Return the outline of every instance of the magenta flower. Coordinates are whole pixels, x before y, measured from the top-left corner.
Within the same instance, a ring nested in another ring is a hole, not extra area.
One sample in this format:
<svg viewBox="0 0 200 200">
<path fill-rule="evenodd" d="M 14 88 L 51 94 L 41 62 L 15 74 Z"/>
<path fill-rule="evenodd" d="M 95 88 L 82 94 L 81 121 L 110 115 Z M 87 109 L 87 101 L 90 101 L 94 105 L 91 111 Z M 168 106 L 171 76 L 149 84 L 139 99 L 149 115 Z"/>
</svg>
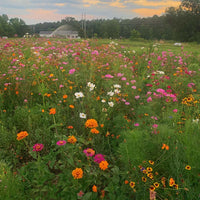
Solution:
<svg viewBox="0 0 200 200">
<path fill-rule="evenodd" d="M 179 111 L 176 109 L 174 109 L 173 112 L 176 113 Z"/>
<path fill-rule="evenodd" d="M 134 126 L 138 127 L 139 125 L 139 123 L 135 123 Z"/>
<path fill-rule="evenodd" d="M 74 68 L 69 70 L 69 74 L 73 74 L 76 70 Z"/>
<path fill-rule="evenodd" d="M 148 104 L 151 100 L 152 102 L 152 98 L 150 97 L 148 97 L 147 100 Z"/>
<path fill-rule="evenodd" d="M 61 140 L 56 143 L 56 144 L 60 146 L 62 146 L 66 144 L 66 141 L 65 140 Z"/>
<path fill-rule="evenodd" d="M 137 100 L 141 97 L 139 95 L 134 97 L 136 98 L 135 99 Z"/>
<path fill-rule="evenodd" d="M 157 124 L 153 124 L 152 127 L 156 129 L 158 126 Z"/>
<path fill-rule="evenodd" d="M 33 147 L 33 151 L 41 151 L 43 149 L 44 145 L 42 144 L 35 144 Z"/>
<path fill-rule="evenodd" d="M 87 157 L 91 157 L 94 156 L 95 152 L 93 149 L 89 148 L 88 148 L 83 151 Z"/>
<path fill-rule="evenodd" d="M 113 76 L 109 74 L 107 74 L 106 73 L 105 78 L 113 78 Z"/>
<path fill-rule="evenodd" d="M 105 160 L 104 155 L 100 154 L 96 154 L 94 157 L 94 162 L 99 163 L 100 163 L 100 162 Z"/>
</svg>

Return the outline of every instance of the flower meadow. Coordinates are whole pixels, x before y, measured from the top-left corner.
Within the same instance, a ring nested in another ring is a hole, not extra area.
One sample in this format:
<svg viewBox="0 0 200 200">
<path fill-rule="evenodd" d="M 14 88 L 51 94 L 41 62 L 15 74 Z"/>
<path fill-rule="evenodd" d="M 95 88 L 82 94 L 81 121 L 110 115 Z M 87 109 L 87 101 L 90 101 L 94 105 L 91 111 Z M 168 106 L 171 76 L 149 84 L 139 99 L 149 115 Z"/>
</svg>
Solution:
<svg viewBox="0 0 200 200">
<path fill-rule="evenodd" d="M 200 57 L 184 50 L 184 45 L 178 54 L 169 49 L 162 51 L 153 47 L 149 49 L 144 48 L 139 51 L 129 50 L 113 41 L 108 44 L 98 44 L 93 40 L 82 40 L 78 41 L 38 38 L 16 39 L 0 39 L 0 138 L 0 187 L 1 199 L 55 200 L 59 199 L 74 200 L 94 200 L 98 199 L 113 200 L 131 199 L 140 200 L 153 199 L 170 200 L 195 200 L 200 198 L 200 131 L 199 127 L 200 111 Z"/>
</svg>

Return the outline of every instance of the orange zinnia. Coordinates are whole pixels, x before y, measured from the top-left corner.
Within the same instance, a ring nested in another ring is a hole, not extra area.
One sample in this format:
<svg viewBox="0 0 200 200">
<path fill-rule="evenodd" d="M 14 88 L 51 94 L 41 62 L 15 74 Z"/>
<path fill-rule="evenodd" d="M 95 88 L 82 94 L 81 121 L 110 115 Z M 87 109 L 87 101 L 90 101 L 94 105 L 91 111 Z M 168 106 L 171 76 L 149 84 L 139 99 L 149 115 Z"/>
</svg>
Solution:
<svg viewBox="0 0 200 200">
<path fill-rule="evenodd" d="M 88 128 L 94 128 L 98 127 L 98 124 L 96 120 L 94 119 L 88 119 L 85 123 L 85 127 Z"/>
<path fill-rule="evenodd" d="M 108 162 L 104 160 L 105 161 L 101 161 L 99 164 L 99 168 L 100 166 L 101 170 L 106 170 L 107 169 L 109 164 L 108 163 Z"/>
<path fill-rule="evenodd" d="M 49 115 L 51 115 L 54 114 L 52 115 L 56 114 L 56 109 L 55 108 L 51 108 L 49 112 Z"/>
<path fill-rule="evenodd" d="M 96 128 L 92 128 L 94 129 L 91 129 L 91 133 L 95 134 L 99 134 L 99 132 Z"/>
<path fill-rule="evenodd" d="M 21 131 L 21 132 L 17 134 L 17 139 L 18 141 L 21 140 L 29 135 L 27 132 L 28 131 Z"/>
<path fill-rule="evenodd" d="M 76 143 L 77 141 L 77 139 L 72 135 L 73 136 L 68 136 L 67 142 L 71 143 L 72 144 Z"/>
<path fill-rule="evenodd" d="M 83 176 L 83 170 L 80 168 L 76 168 L 76 169 L 72 171 L 72 175 L 74 178 L 75 179 L 81 179 Z"/>
<path fill-rule="evenodd" d="M 63 95 L 63 99 L 66 99 L 68 97 L 65 93 L 65 95 Z"/>
<path fill-rule="evenodd" d="M 93 185 L 92 190 L 93 192 L 97 192 L 97 186 L 95 185 Z"/>
</svg>

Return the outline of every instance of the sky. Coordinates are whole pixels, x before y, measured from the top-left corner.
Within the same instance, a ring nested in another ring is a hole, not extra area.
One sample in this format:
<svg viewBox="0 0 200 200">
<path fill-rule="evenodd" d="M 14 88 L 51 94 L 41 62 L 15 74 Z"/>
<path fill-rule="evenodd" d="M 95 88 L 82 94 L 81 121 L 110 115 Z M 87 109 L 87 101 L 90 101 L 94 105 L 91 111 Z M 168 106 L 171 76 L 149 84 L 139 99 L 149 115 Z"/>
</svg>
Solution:
<svg viewBox="0 0 200 200">
<path fill-rule="evenodd" d="M 180 0 L 0 0 L 0 15 L 7 14 L 9 18 L 17 17 L 23 19 L 27 25 L 46 22 L 56 22 L 67 17 L 73 17 L 80 21 L 84 12 L 87 20 L 96 19 L 110 19 L 114 18 L 131 19 L 137 17 L 150 17 L 154 15 L 162 15 L 167 7 L 176 7 L 180 4 Z"/>
</svg>

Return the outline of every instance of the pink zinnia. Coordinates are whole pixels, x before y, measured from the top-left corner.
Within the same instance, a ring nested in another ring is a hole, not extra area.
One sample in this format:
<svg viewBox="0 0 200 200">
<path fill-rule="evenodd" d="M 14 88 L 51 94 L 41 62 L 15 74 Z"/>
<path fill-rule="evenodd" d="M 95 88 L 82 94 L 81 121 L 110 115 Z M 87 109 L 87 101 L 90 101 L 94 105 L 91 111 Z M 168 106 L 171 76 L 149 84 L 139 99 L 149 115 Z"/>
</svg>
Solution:
<svg viewBox="0 0 200 200">
<path fill-rule="evenodd" d="M 105 160 L 104 155 L 100 154 L 96 154 L 94 157 L 94 162 L 99 163 L 100 163 L 100 162 Z"/>
<path fill-rule="evenodd" d="M 88 148 L 83 151 L 87 157 L 91 157 L 94 156 L 95 152 L 93 149 L 89 148 Z"/>
<path fill-rule="evenodd" d="M 44 145 L 42 144 L 35 144 L 33 147 L 33 151 L 41 151 L 43 149 Z"/>
<path fill-rule="evenodd" d="M 67 144 L 66 143 L 66 141 L 65 140 L 61 140 L 56 143 L 56 144 L 60 146 Z"/>
</svg>

